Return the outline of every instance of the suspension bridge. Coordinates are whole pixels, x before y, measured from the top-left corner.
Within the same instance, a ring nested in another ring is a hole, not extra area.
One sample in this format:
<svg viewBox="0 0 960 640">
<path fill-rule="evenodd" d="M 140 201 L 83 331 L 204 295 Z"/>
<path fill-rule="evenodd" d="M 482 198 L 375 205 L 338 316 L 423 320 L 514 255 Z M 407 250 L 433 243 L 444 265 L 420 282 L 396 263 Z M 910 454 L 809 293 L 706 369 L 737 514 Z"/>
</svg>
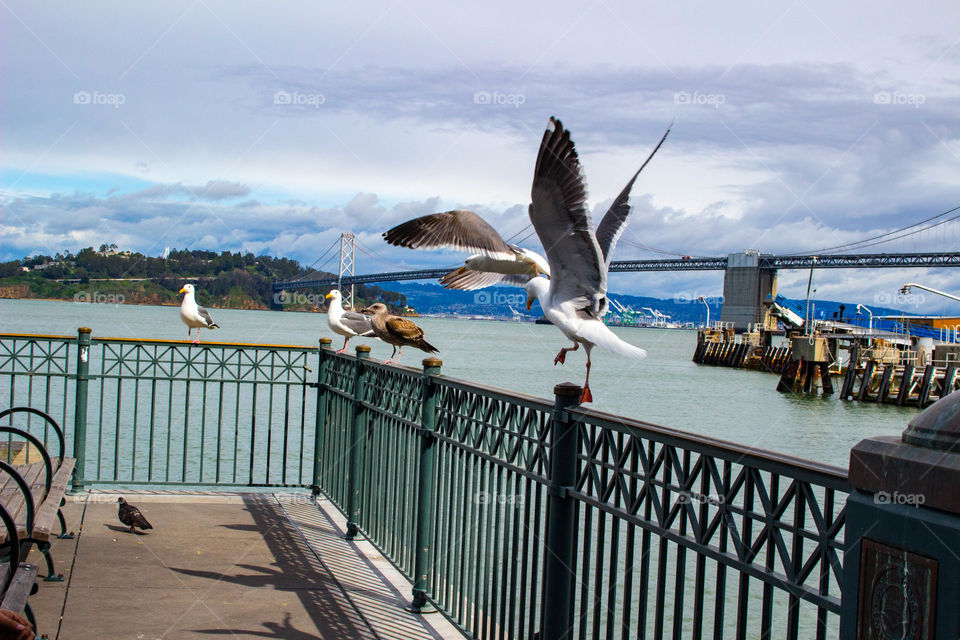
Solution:
<svg viewBox="0 0 960 640">
<path fill-rule="evenodd" d="M 960 267 L 960 251 L 947 250 L 862 252 L 869 248 L 909 240 L 916 245 L 932 246 L 938 243 L 954 249 L 957 245 L 956 238 L 947 238 L 944 233 L 959 225 L 945 226 L 960 219 L 959 206 L 916 223 L 857 241 L 803 253 L 779 255 L 750 250 L 719 256 L 702 256 L 682 255 L 642 245 L 623 238 L 621 244 L 666 256 L 658 258 L 611 261 L 610 273 L 684 271 L 724 271 L 724 300 L 722 320 L 741 328 L 758 323 L 767 325 L 775 322 L 763 302 L 776 296 L 776 274 L 781 269 L 818 269 Z M 390 262 L 362 242 L 352 233 L 344 233 L 306 271 L 306 276 L 295 280 L 275 281 L 272 286 L 275 293 L 336 287 L 343 292 L 345 303 L 352 305 L 354 284 L 438 279 L 463 263 L 440 268 L 412 269 Z M 357 274 L 355 268 L 357 251 L 393 269 Z M 313 267 L 321 262 L 319 269 L 339 257 L 339 269 L 335 275 L 316 276 Z M 507 241 L 529 232 L 516 243 L 521 243 L 534 236 L 529 224 Z"/>
</svg>

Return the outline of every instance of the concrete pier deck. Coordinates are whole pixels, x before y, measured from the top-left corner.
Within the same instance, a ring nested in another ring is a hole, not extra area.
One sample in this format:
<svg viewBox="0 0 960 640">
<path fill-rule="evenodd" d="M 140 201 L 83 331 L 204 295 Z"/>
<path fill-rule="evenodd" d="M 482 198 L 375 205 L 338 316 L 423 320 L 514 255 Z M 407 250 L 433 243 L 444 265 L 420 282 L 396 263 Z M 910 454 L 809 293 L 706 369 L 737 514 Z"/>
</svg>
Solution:
<svg viewBox="0 0 960 640">
<path fill-rule="evenodd" d="M 410 584 L 368 542 L 344 540 L 345 520 L 332 506 L 307 494 L 209 494 L 124 492 L 127 501 L 138 506 L 155 528 L 143 534 L 130 534 L 117 519 L 117 493 L 90 493 L 69 498 L 64 510 L 69 529 L 78 534 L 75 539 L 54 540 L 53 554 L 57 572 L 64 574 L 64 582 L 40 582 L 39 592 L 30 598 L 41 633 L 54 640 L 134 640 L 222 638 L 333 639 L 432 639 L 464 637 L 440 614 L 421 616 L 404 611 L 411 593 Z M 34 551 L 29 560 L 46 570 L 41 556 Z"/>
</svg>

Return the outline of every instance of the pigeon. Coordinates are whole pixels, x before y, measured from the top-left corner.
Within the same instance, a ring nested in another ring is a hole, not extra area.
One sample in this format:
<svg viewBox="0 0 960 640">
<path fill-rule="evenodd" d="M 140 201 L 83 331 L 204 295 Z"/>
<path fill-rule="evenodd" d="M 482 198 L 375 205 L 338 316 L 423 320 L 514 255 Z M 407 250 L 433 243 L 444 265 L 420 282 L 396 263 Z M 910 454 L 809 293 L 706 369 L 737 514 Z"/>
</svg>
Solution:
<svg viewBox="0 0 960 640">
<path fill-rule="evenodd" d="M 119 508 L 118 517 L 123 524 L 129 526 L 129 532 L 133 533 L 135 527 L 145 530 L 153 528 L 151 524 L 147 521 L 138 508 L 127 503 L 123 497 L 118 497 Z"/>
<path fill-rule="evenodd" d="M 220 327 L 213 320 L 208 311 L 204 308 L 197 305 L 195 298 L 195 289 L 193 284 L 185 284 L 178 292 L 185 294 L 180 307 L 180 315 L 181 319 L 188 327 L 188 341 L 194 328 L 197 328 L 197 337 L 193 344 L 199 344 L 199 340 L 200 328 L 216 329 Z"/>
<path fill-rule="evenodd" d="M 429 353 L 438 353 L 437 349 L 425 341 L 422 329 L 412 322 L 404 318 L 389 314 L 386 306 L 378 301 L 362 311 L 372 314 L 372 325 L 375 335 L 381 340 L 394 346 L 394 350 L 386 364 L 393 362 L 393 356 L 397 355 L 398 360 L 402 353 L 402 346 L 410 345 Z"/>
</svg>

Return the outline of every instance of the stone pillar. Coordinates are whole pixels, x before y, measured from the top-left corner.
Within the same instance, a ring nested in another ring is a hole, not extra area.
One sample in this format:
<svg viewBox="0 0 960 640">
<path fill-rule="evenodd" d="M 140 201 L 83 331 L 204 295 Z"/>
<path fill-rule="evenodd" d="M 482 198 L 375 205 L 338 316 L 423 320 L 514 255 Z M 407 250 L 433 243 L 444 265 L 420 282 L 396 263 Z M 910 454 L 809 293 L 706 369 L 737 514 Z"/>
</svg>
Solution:
<svg viewBox="0 0 960 640">
<path fill-rule="evenodd" d="M 960 637 L 960 448 L 960 394 L 952 394 L 928 407 L 911 421 L 901 437 L 875 437 L 861 441 L 851 451 L 849 477 L 853 491 L 847 502 L 840 638 L 847 640 L 899 638 L 918 640 Z"/>
</svg>

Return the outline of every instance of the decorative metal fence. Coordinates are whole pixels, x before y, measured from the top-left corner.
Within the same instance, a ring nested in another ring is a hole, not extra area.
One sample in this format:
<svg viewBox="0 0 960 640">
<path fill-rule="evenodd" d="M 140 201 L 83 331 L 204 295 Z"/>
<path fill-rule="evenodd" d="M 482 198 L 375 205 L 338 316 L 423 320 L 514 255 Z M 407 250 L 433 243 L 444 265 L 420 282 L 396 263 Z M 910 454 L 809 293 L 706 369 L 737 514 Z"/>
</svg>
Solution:
<svg viewBox="0 0 960 640">
<path fill-rule="evenodd" d="M 321 351 L 318 488 L 347 513 L 349 534 L 366 534 L 414 583 L 414 609 L 436 604 L 473 638 L 529 638 L 539 631 L 542 638 L 824 638 L 838 636 L 845 502 L 848 486 L 845 470 L 751 449 L 573 406 L 580 389 L 559 389 L 555 403 L 440 376 L 439 361 L 426 360 L 424 372 L 370 362 L 361 347 L 356 358 Z"/>
<path fill-rule="evenodd" d="M 56 417 L 67 433 L 67 446 L 77 459 L 74 489 L 90 485 L 115 486 L 309 486 L 313 474 L 316 391 L 308 380 L 317 363 L 317 348 L 209 343 L 198 346 L 181 342 L 91 337 L 90 331 L 81 329 L 76 337 L 0 334 L 0 402 L 8 406 L 35 406 Z"/>
<path fill-rule="evenodd" d="M 76 337 L 0 335 L 0 403 L 36 406 L 59 418 L 78 461 L 75 486 L 312 486 L 347 513 L 349 535 L 365 535 L 413 581 L 413 609 L 424 610 L 435 604 L 472 637 L 553 640 L 560 638 L 826 638 L 838 635 L 845 501 L 849 488 L 845 470 L 693 435 L 576 406 L 578 387 L 558 385 L 554 402 L 440 376 L 440 361 L 427 358 L 423 371 L 369 361 L 369 348 L 358 346 L 356 355 L 336 355 L 321 338 L 321 348 L 107 339 L 92 339 L 83 329 Z"/>
</svg>

